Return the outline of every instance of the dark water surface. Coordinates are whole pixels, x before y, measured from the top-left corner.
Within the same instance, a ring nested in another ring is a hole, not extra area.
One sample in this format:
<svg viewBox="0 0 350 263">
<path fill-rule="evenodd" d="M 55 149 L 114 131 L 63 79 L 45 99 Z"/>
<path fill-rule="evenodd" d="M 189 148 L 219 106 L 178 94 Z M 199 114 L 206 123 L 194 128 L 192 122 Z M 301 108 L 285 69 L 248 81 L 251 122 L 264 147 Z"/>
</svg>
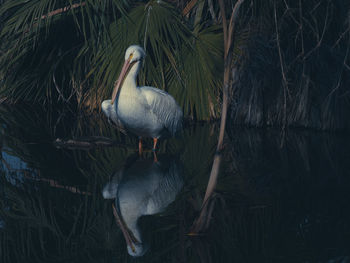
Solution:
<svg viewBox="0 0 350 263">
<path fill-rule="evenodd" d="M 216 144 L 218 127 L 210 124 L 198 124 L 185 129 L 182 138 L 161 141 L 156 164 L 152 152 L 146 152 L 141 160 L 136 155 L 137 138 L 117 133 L 101 116 L 73 118 L 68 110 L 58 113 L 52 113 L 41 109 L 0 106 L 0 140 L 1 152 L 0 175 L 0 262 L 343 262 L 350 262 L 350 137 L 345 135 L 295 131 L 289 131 L 285 134 L 272 130 L 237 129 L 230 132 L 226 142 L 225 159 L 220 174 L 211 226 L 206 234 L 198 237 L 191 237 L 187 235 L 200 206 L 207 183 Z M 106 189 L 119 200 L 116 205 L 127 226 L 133 220 L 138 219 L 134 236 L 142 241 L 142 257 L 131 257 L 128 252 L 125 239 L 114 217 L 112 208 L 113 200 L 105 199 L 102 193 Z M 122 144 L 114 147 L 96 147 L 89 149 L 57 149 L 52 142 L 57 138 L 81 138 L 85 136 L 105 136 L 116 140 Z M 147 141 L 146 147 L 151 148 L 151 141 Z M 130 197 L 136 198 L 133 204 Z M 141 203 L 142 198 L 149 201 Z"/>
</svg>

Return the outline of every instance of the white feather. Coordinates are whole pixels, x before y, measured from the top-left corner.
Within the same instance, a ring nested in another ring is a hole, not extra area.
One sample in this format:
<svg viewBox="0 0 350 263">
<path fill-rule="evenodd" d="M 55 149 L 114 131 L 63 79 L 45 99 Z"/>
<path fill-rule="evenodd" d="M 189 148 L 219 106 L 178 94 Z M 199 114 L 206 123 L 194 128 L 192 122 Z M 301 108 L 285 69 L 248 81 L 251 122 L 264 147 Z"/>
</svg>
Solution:
<svg viewBox="0 0 350 263">
<path fill-rule="evenodd" d="M 182 120 L 183 114 L 181 108 L 177 104 L 174 98 L 166 92 L 162 90 L 152 87 L 146 86 L 142 86 L 144 87 L 140 87 L 141 93 L 146 99 L 148 103 L 152 112 L 157 118 L 159 122 L 163 124 L 166 129 L 170 132 L 173 137 L 176 132 L 182 129 Z"/>
<path fill-rule="evenodd" d="M 141 87 L 136 87 L 136 78 L 141 66 L 141 62 L 145 54 L 141 47 L 134 45 L 128 48 L 125 55 L 126 60 L 131 57 L 130 63 L 131 67 L 125 78 L 113 105 L 109 99 L 102 102 L 102 109 L 106 116 L 111 120 L 119 127 L 123 127 L 140 137 L 146 137 L 159 138 L 168 134 L 173 136 L 178 131 L 182 129 L 182 122 L 183 114 L 181 109 L 178 105 L 173 97 L 165 91 L 152 87 L 145 86 Z"/>
</svg>

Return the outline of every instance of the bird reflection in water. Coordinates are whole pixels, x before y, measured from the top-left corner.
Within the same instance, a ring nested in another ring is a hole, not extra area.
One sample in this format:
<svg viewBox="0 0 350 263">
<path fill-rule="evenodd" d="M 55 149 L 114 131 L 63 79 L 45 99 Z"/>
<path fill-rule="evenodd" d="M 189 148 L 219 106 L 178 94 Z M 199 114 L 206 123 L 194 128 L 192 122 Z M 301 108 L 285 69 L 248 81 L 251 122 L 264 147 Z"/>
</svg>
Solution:
<svg viewBox="0 0 350 263">
<path fill-rule="evenodd" d="M 144 255 L 148 249 L 148 245 L 144 243 L 138 223 L 138 219 L 144 215 L 153 215 L 164 211 L 167 206 L 175 200 L 176 196 L 180 191 L 183 185 L 182 172 L 182 167 L 179 162 L 168 156 L 159 156 L 157 163 L 150 159 L 138 159 L 115 173 L 111 181 L 105 185 L 102 194 L 105 199 L 115 199 L 113 207 L 113 212 L 117 222 L 122 231 L 124 237 L 127 244 L 127 248 L 129 255 L 136 257 Z"/>
</svg>

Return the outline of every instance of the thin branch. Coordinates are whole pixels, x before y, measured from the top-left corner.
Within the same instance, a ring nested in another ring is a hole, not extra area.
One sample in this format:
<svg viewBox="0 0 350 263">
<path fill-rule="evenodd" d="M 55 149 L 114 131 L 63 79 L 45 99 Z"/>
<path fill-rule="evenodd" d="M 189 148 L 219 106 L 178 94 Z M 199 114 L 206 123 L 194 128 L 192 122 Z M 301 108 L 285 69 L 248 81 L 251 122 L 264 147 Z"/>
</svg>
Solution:
<svg viewBox="0 0 350 263">
<path fill-rule="evenodd" d="M 329 4 L 328 2 L 327 9 L 324 25 L 321 36 L 318 41 L 315 47 L 308 52 L 303 58 L 303 60 L 306 60 L 314 51 L 320 47 L 324 37 L 327 27 L 328 23 L 329 11 Z"/>
<path fill-rule="evenodd" d="M 58 138 L 52 143 L 58 148 L 69 148 L 74 149 L 78 148 L 83 149 L 89 149 L 99 147 L 107 147 L 111 146 L 125 148 L 132 147 L 118 142 L 109 138 L 100 136 L 92 136 L 87 138 L 63 140 L 59 138 Z"/>
<path fill-rule="evenodd" d="M 224 51 L 226 51 L 226 57 L 228 53 L 230 48 L 232 47 L 233 37 L 234 30 L 235 28 L 236 22 L 238 15 L 238 11 L 241 5 L 245 0 L 238 0 L 235 5 L 232 12 L 231 18 L 229 24 L 228 31 L 228 35 L 227 40 L 228 42 L 226 46 L 229 49 Z"/>
<path fill-rule="evenodd" d="M 54 85 L 56 89 L 57 93 L 58 91 L 59 96 L 58 100 L 60 100 L 62 98 L 63 101 L 66 102 L 68 101 L 66 100 L 58 85 L 55 78 L 55 74 L 53 71 L 53 77 L 52 75 Z"/>
<path fill-rule="evenodd" d="M 86 2 L 82 2 L 82 3 L 73 4 L 69 6 L 66 6 L 62 8 L 57 9 L 46 14 L 41 16 L 40 19 L 45 19 L 53 16 L 59 14 L 63 13 L 76 8 L 81 7 L 86 5 Z"/>
<path fill-rule="evenodd" d="M 213 207 L 208 208 L 209 201 L 213 195 L 216 186 L 222 157 L 221 152 L 223 148 L 223 141 L 225 132 L 228 104 L 229 103 L 228 98 L 230 85 L 233 85 L 233 80 L 235 80 L 236 68 L 232 69 L 232 52 L 230 52 L 233 45 L 233 36 L 236 20 L 238 16 L 239 8 L 244 1 L 245 0 L 238 0 L 233 9 L 230 20 L 229 28 L 227 28 L 227 22 L 225 14 L 225 5 L 223 0 L 219 0 L 220 10 L 222 17 L 222 23 L 224 34 L 224 48 L 225 52 L 224 61 L 224 79 L 223 94 L 221 115 L 220 128 L 218 142 L 210 175 L 204 199 L 203 199 L 200 216 L 198 218 L 193 224 L 191 231 L 194 235 L 206 228 L 209 224 L 208 220 L 210 220 Z"/>
<path fill-rule="evenodd" d="M 332 94 L 340 88 L 341 81 L 342 79 L 342 75 L 344 70 L 344 66 L 346 68 L 347 65 L 346 62 L 348 58 L 350 46 L 350 39 L 349 39 L 347 48 L 345 56 L 344 55 L 343 65 L 340 71 L 338 81 L 337 79 L 337 84 L 336 86 L 327 96 L 328 99 L 331 99 Z"/>
<path fill-rule="evenodd" d="M 208 0 L 208 5 L 210 13 L 215 24 L 219 23 L 218 22 L 218 20 L 217 20 L 213 4 L 213 1 L 212 0 Z"/>
<path fill-rule="evenodd" d="M 30 175 L 31 171 L 24 169 L 16 169 L 9 166 L 7 166 L 7 169 L 12 172 L 19 172 L 20 175 L 25 178 L 36 181 L 40 182 L 44 182 L 49 184 L 49 186 L 56 188 L 63 189 L 68 191 L 72 193 L 84 195 L 92 195 L 92 193 L 87 191 L 83 191 L 79 189 L 80 188 L 74 186 L 64 185 L 61 184 L 57 181 L 53 179 L 45 178 L 41 177 L 39 173 L 39 177 L 35 177 Z M 5 160 L 1 160 L 7 165 L 8 165 Z"/>
<path fill-rule="evenodd" d="M 350 33 L 350 25 L 340 36 L 333 46 L 332 45 L 332 49 L 334 49 L 344 37 L 349 31 Z"/>
<path fill-rule="evenodd" d="M 225 11 L 225 5 L 223 0 L 219 0 L 220 11 L 222 20 L 222 24 L 224 37 L 224 44 L 226 48 L 227 38 L 227 21 Z"/>
<path fill-rule="evenodd" d="M 284 0 L 284 3 L 286 7 L 285 14 L 290 13 L 290 16 L 295 23 L 299 26 L 300 26 L 300 25 L 295 17 L 294 17 L 292 12 L 290 10 L 293 8 L 290 8 L 287 2 L 285 1 L 287 0 Z"/>
<path fill-rule="evenodd" d="M 76 8 L 81 7 L 86 5 L 86 2 L 81 2 L 83 3 L 79 3 L 68 6 L 54 10 L 46 14 L 41 16 L 40 18 L 38 17 L 37 17 L 33 20 L 36 21 L 45 19 L 53 16 L 59 14 L 63 13 Z M 23 31 L 24 35 L 30 31 L 30 28 L 28 28 Z M 36 22 L 31 26 L 35 27 L 39 25 L 40 23 L 40 21 L 38 22 Z"/>
<path fill-rule="evenodd" d="M 286 88 L 288 91 L 288 84 L 285 72 L 282 54 L 280 44 L 279 33 L 277 17 L 276 5 L 276 1 L 274 1 L 274 18 L 275 22 L 276 38 L 279 56 L 280 62 L 281 70 L 283 81 L 284 102 L 284 109 L 283 126 L 283 130 L 284 130 L 287 124 L 287 93 Z"/>
<path fill-rule="evenodd" d="M 303 12 L 302 8 L 302 4 L 301 0 L 299 0 L 299 15 L 300 21 L 301 41 L 302 54 L 303 56 L 305 51 L 304 46 L 303 28 L 303 19 L 302 19 L 303 17 L 302 12 Z"/>
<path fill-rule="evenodd" d="M 81 191 L 78 187 L 72 186 L 62 185 L 58 183 L 58 181 L 52 179 L 40 178 L 39 177 L 39 181 L 47 182 L 51 187 L 63 189 L 70 191 L 68 192 L 84 195 L 92 195 L 92 193 L 85 191 Z"/>
<path fill-rule="evenodd" d="M 344 65 L 346 68 L 347 69 L 350 71 L 350 66 L 346 63 L 344 63 Z"/>
<path fill-rule="evenodd" d="M 185 16 L 191 11 L 196 4 L 198 0 L 191 0 L 185 7 L 182 12 L 182 15 Z"/>
</svg>

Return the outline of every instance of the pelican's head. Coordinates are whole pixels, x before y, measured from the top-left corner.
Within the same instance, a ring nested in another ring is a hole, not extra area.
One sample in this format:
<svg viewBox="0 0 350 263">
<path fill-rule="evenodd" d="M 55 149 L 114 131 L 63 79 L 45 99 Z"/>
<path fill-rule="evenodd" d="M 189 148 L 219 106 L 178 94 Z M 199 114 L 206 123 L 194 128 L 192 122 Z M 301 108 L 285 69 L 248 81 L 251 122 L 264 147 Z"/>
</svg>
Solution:
<svg viewBox="0 0 350 263">
<path fill-rule="evenodd" d="M 125 61 L 129 61 L 130 65 L 131 64 L 138 61 L 142 60 L 145 56 L 145 51 L 140 46 L 136 45 L 132 45 L 128 47 L 125 53 Z"/>
<path fill-rule="evenodd" d="M 147 251 L 148 250 L 148 246 L 145 246 L 141 243 L 137 244 L 132 244 L 132 246 L 127 245 L 127 250 L 129 255 L 135 257 L 140 257 L 144 255 Z"/>
<path fill-rule="evenodd" d="M 119 226 L 121 230 L 127 245 L 127 250 L 129 255 L 136 257 L 142 256 L 146 253 L 148 249 L 148 245 L 143 243 L 141 239 L 141 234 L 137 226 L 137 218 L 133 230 L 129 229 L 128 225 L 124 222 L 124 218 L 120 215 L 118 211 L 114 205 L 112 205 L 113 209 L 113 213 L 116 219 L 116 221 Z M 117 199 L 115 201 L 117 204 Z"/>
<path fill-rule="evenodd" d="M 127 49 L 125 53 L 125 61 L 123 66 L 119 77 L 114 88 L 112 95 L 111 104 L 113 104 L 117 96 L 119 88 L 120 88 L 127 74 L 129 69 L 137 62 L 141 61 L 145 56 L 145 52 L 144 51 L 140 46 L 136 45 L 132 45 L 127 48 Z"/>
</svg>

